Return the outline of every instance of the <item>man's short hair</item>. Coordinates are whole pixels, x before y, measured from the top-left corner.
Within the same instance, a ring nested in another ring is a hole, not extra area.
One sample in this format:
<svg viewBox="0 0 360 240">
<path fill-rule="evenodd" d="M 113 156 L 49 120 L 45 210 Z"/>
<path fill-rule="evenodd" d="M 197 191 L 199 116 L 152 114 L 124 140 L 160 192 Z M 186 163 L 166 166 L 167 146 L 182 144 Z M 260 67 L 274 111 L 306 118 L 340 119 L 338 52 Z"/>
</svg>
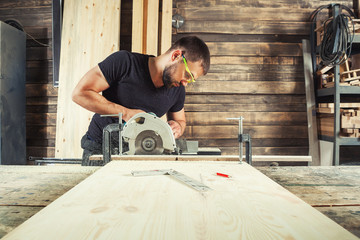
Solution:
<svg viewBox="0 0 360 240">
<path fill-rule="evenodd" d="M 205 75 L 208 71 L 210 67 L 210 53 L 208 47 L 204 41 L 199 38 L 195 36 L 189 36 L 178 39 L 175 43 L 174 43 L 168 51 L 169 52 L 173 50 L 180 49 L 184 52 L 183 53 L 188 61 L 194 62 L 201 61 L 201 65 L 203 69 L 203 75 Z"/>
</svg>

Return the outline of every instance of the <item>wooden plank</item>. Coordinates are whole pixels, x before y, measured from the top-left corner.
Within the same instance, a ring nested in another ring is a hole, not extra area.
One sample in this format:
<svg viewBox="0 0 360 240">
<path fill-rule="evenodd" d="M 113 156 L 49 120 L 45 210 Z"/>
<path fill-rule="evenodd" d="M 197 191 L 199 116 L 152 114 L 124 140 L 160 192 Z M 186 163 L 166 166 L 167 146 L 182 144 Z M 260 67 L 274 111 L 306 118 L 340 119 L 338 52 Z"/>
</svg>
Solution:
<svg viewBox="0 0 360 240">
<path fill-rule="evenodd" d="M 315 207 L 315 210 L 316 209 L 324 214 L 355 235 L 359 237 L 360 237 L 360 219 L 359 214 L 360 210 L 360 206 L 346 206 L 342 207 Z"/>
<path fill-rule="evenodd" d="M 302 112 L 239 112 L 234 109 L 232 113 L 230 109 L 227 113 L 226 111 L 226 107 L 224 108 L 220 108 L 216 111 L 212 112 L 186 112 L 186 114 L 187 126 L 204 125 L 225 125 L 235 123 L 226 119 L 238 116 L 243 116 L 244 120 L 243 122 L 244 126 L 255 125 L 280 125 L 284 126 L 295 125 L 306 125 L 306 113 Z M 185 109 L 187 111 L 186 106 Z M 221 109 L 221 111 L 218 110 Z"/>
<path fill-rule="evenodd" d="M 201 21 L 195 20 L 191 21 L 187 21 L 185 25 L 177 30 L 180 33 L 206 33 L 229 34 L 284 34 L 305 35 L 309 34 L 310 28 L 310 23 L 302 22 L 294 22 L 264 21 L 254 21 L 250 20 L 242 21 L 219 21 L 214 19 L 212 20 Z"/>
<path fill-rule="evenodd" d="M 305 99 L 304 95 L 250 95 L 230 95 L 226 94 L 208 95 L 193 94 L 187 93 L 185 103 L 188 104 L 235 104 L 233 103 L 242 104 L 280 104 L 285 103 L 304 104 L 305 108 Z"/>
<path fill-rule="evenodd" d="M 52 126 L 56 126 L 56 113 L 26 113 L 26 124 L 29 125 L 43 125 Z"/>
<path fill-rule="evenodd" d="M 144 1 L 146 0 L 134 0 L 133 3 L 132 25 L 132 52 L 144 53 L 144 48 L 143 50 L 144 42 Z"/>
<path fill-rule="evenodd" d="M 221 72 L 225 72 L 229 73 L 230 72 L 247 72 L 256 73 L 261 75 L 265 75 L 265 73 L 271 72 L 275 72 L 291 74 L 295 75 L 299 74 L 303 75 L 303 69 L 298 66 L 293 65 L 289 65 L 267 64 L 236 64 L 236 62 L 232 63 L 234 64 L 227 63 L 224 61 L 225 64 L 214 64 L 214 66 L 211 66 L 211 71 L 209 72 L 214 72 L 218 73 Z M 233 59 L 230 56 L 229 60 Z"/>
<path fill-rule="evenodd" d="M 1 206 L 0 204 L 0 238 L 1 238 L 29 218 L 42 209 L 44 207 L 35 207 L 13 206 Z"/>
<path fill-rule="evenodd" d="M 244 133 L 249 133 L 251 136 L 251 138 L 307 138 L 307 126 L 247 126 L 244 129 Z M 185 131 L 184 136 L 186 138 L 194 139 L 195 138 L 203 138 L 214 139 L 221 138 L 223 139 L 236 137 L 238 134 L 238 126 L 236 125 L 229 126 L 229 125 L 222 126 L 220 125 L 216 125 L 214 126 L 188 126 Z"/>
<path fill-rule="evenodd" d="M 244 70 L 240 70 L 240 67 L 233 68 L 228 70 L 218 67 L 214 69 L 212 69 L 204 76 L 202 76 L 198 79 L 209 81 L 216 81 L 220 80 L 225 81 L 270 81 L 293 82 L 304 82 L 304 76 L 297 72 L 284 72 L 281 70 L 276 71 L 266 70 L 263 72 L 259 72 L 259 70 L 256 72 L 251 70 L 249 71 Z"/>
<path fill-rule="evenodd" d="M 340 103 L 340 108 L 360 108 L 360 103 L 356 103 L 355 102 L 351 103 Z M 334 108 L 334 103 L 319 103 L 319 106 L 322 107 L 330 108 Z"/>
<path fill-rule="evenodd" d="M 31 139 L 55 139 L 56 135 L 56 127 L 54 126 L 31 126 L 31 128 L 27 128 L 27 137 L 31 137 Z"/>
<path fill-rule="evenodd" d="M 58 88 L 53 87 L 53 85 L 51 84 L 26 84 L 26 97 L 35 97 L 54 96 L 58 96 Z"/>
<path fill-rule="evenodd" d="M 305 87 L 307 106 L 307 121 L 308 125 L 309 147 L 309 154 L 313 160 L 312 165 L 317 166 L 321 165 L 320 153 L 320 149 L 318 135 L 316 115 L 316 109 L 315 92 L 314 85 L 312 59 L 311 55 L 310 42 L 304 39 L 302 42 L 303 46 L 304 71 L 305 81 Z"/>
<path fill-rule="evenodd" d="M 258 7 L 260 8 L 237 6 L 210 6 L 206 7 L 201 7 L 179 8 L 178 13 L 188 20 L 195 20 L 202 21 L 206 20 L 229 21 L 241 21 L 238 23 L 244 22 L 248 22 L 250 18 L 253 21 L 257 20 L 264 21 L 273 21 L 296 22 L 307 22 L 310 16 L 314 9 L 304 8 L 284 7 L 280 8 L 266 7 Z M 209 14 L 210 11 L 213 14 Z"/>
<path fill-rule="evenodd" d="M 46 206 L 53 201 L 72 188 L 76 184 L 77 184 L 90 175 L 95 172 L 98 168 L 75 166 L 2 166 L 0 170 L 1 177 L 0 182 L 0 205 L 5 206 L 5 205 L 14 206 L 18 205 L 37 206 Z M 58 191 L 60 187 L 63 191 Z"/>
<path fill-rule="evenodd" d="M 219 7 L 219 6 L 232 8 L 235 7 L 242 7 L 265 8 L 311 8 L 314 10 L 320 6 L 329 4 L 333 3 L 332 1 L 314 0 L 307 0 L 299 2 L 298 1 L 280 0 L 275 0 L 270 2 L 266 0 L 253 1 L 243 0 L 236 0 L 238 1 L 230 0 L 197 0 L 189 2 L 188 0 L 177 0 L 177 7 L 182 8 L 213 7 Z M 336 2 L 343 5 L 352 8 L 352 1 L 341 0 Z"/>
<path fill-rule="evenodd" d="M 245 114 L 251 114 L 251 112 L 262 112 L 269 112 L 269 114 L 273 114 L 277 112 L 281 114 L 280 112 L 285 112 L 282 114 L 290 114 L 290 115 L 294 112 L 305 112 L 306 109 L 304 104 L 300 103 L 296 104 L 297 103 L 289 103 L 267 104 L 189 104 L 186 103 L 184 107 L 186 112 L 216 112 L 220 110 L 226 112 L 229 114 L 233 111 L 234 112 L 248 112 Z M 289 112 L 291 113 L 284 113 Z M 239 113 L 234 114 L 235 115 Z M 303 118 L 303 116 L 300 117 Z"/>
<path fill-rule="evenodd" d="M 295 139 L 291 138 L 265 138 L 267 139 L 252 138 L 252 147 L 259 147 L 263 146 L 274 147 L 297 147 L 295 146 L 301 147 L 308 146 L 308 142 L 307 138 L 299 138 Z M 224 146 L 225 147 L 238 147 L 238 142 L 236 136 L 233 137 L 235 138 L 229 139 L 203 139 L 199 138 L 198 140 L 204 145 L 198 145 L 201 147 L 207 146 L 210 147 Z"/>
<path fill-rule="evenodd" d="M 300 57 L 296 56 L 270 56 L 272 57 L 260 56 L 212 56 L 211 60 L 211 64 L 230 64 L 235 65 L 233 64 L 250 65 L 257 64 L 270 65 L 274 65 L 279 67 L 286 66 L 290 66 L 297 65 L 297 59 Z M 279 64 L 283 64 L 281 66 L 277 65 Z"/>
<path fill-rule="evenodd" d="M 257 167 L 257 169 L 275 181 L 330 218 L 360 238 L 360 215 L 358 214 L 360 209 L 360 183 L 359 179 L 360 167 L 356 166 L 323 167 Z"/>
<path fill-rule="evenodd" d="M 298 196 L 306 202 L 314 206 L 334 206 L 339 205 L 343 206 L 360 204 L 360 166 L 327 167 L 322 166 L 320 167 L 291 167 L 269 168 L 257 168 L 262 172 L 290 191 Z"/>
<path fill-rule="evenodd" d="M 308 146 L 303 146 L 289 147 L 285 146 L 281 147 L 269 147 L 265 145 L 258 147 L 252 147 L 252 153 L 255 155 L 274 155 L 279 156 L 290 155 L 303 156 L 307 154 L 308 152 Z M 239 153 L 239 148 L 238 146 L 236 147 L 219 147 L 223 155 L 234 155 Z M 295 162 L 286 162 L 285 160 L 285 163 L 289 166 L 297 165 L 293 163 Z M 233 141 L 238 143 L 237 139 L 233 139 L 235 140 Z M 254 165 L 258 165 L 256 161 Z M 307 165 L 307 163 L 305 164 L 301 164 L 303 165 Z M 267 164 L 268 167 L 271 164 Z"/>
<path fill-rule="evenodd" d="M 209 162 L 113 161 L 108 164 L 38 213 L 7 235 L 2 239 L 16 239 L 24 236 L 28 239 L 42 239 L 95 238 L 110 239 L 114 238 L 129 239 L 149 238 L 158 239 L 195 239 L 201 237 L 219 239 L 238 239 L 242 238 L 253 239 L 265 238 L 272 239 L 288 238 L 319 239 L 357 239 L 356 237 L 268 178 L 247 164 L 239 164 L 235 162 Z M 212 190 L 200 193 L 168 176 L 155 176 L 133 177 L 130 171 L 162 169 L 172 168 L 208 185 Z M 232 175 L 231 179 L 215 176 L 216 171 Z"/>
<path fill-rule="evenodd" d="M 131 161 L 135 160 L 136 161 L 239 161 L 239 155 L 225 155 L 227 156 L 221 155 L 214 156 L 196 155 L 181 155 L 177 156 L 159 155 L 150 155 L 146 156 L 136 155 L 113 155 L 111 160 Z M 272 156 L 266 155 L 262 156 L 254 155 L 253 157 L 253 161 L 270 162 L 278 161 L 279 162 L 311 162 L 312 160 L 310 156 Z M 94 155 L 90 157 L 90 160 L 102 160 L 104 155 Z"/>
<path fill-rule="evenodd" d="M 171 47 L 172 31 L 172 0 L 162 0 L 161 24 L 160 37 L 160 49 L 159 54 L 163 54 L 164 53 Z"/>
<path fill-rule="evenodd" d="M 153 56 L 158 56 L 158 48 L 159 20 L 159 0 L 148 0 L 144 2 L 147 3 L 146 10 L 147 8 L 146 21 L 146 29 L 147 27 L 146 34 L 146 54 L 155 55 Z"/>
<path fill-rule="evenodd" d="M 71 97 L 72 91 L 77 83 L 86 72 L 111 53 L 119 49 L 120 25 L 120 1 L 111 1 L 90 0 L 80 1 L 70 0 L 65 2 L 64 9 L 61 53 L 59 83 L 58 111 L 56 133 L 56 157 L 81 157 L 82 151 L 80 144 L 80 140 L 87 130 L 91 118 L 93 114 L 72 102 Z"/>
<path fill-rule="evenodd" d="M 49 146 L 44 146 L 40 145 L 36 146 L 27 145 L 26 153 L 27 155 L 27 159 L 29 159 L 29 157 L 40 157 L 55 156 L 55 144 L 52 145 L 54 146 L 48 145 Z M 34 144 L 38 142 L 36 141 L 40 141 L 40 139 L 31 139 L 31 142 Z M 55 143 L 55 138 L 51 139 L 48 139 L 42 140 L 46 142 L 48 141 L 52 141 L 52 139 Z"/>
<path fill-rule="evenodd" d="M 207 42 L 211 55 L 227 55 L 231 56 L 236 55 L 259 56 L 302 56 L 301 44 L 296 43 L 258 43 L 254 42 L 250 43 L 238 42 L 217 42 L 215 43 L 211 42 Z"/>
<path fill-rule="evenodd" d="M 0 171 L 1 176 L 0 181 L 0 238 L 18 226 L 46 206 L 62 195 L 74 186 L 90 175 L 98 169 L 97 167 L 84 167 L 72 165 L 72 166 L 1 166 Z"/>
<path fill-rule="evenodd" d="M 304 94 L 305 90 L 304 88 L 304 84 L 299 82 L 282 82 L 284 83 L 265 81 L 225 81 L 221 82 L 207 81 L 197 81 L 195 84 L 187 85 L 187 93 L 211 93 L 244 94 Z"/>
</svg>

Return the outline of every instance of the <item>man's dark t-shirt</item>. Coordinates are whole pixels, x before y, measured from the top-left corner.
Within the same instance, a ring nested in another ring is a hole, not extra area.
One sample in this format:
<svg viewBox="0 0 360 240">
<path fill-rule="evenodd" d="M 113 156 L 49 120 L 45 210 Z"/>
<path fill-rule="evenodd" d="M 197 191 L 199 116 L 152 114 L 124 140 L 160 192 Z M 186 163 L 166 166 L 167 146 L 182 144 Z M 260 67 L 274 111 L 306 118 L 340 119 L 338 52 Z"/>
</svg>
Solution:
<svg viewBox="0 0 360 240">
<path fill-rule="evenodd" d="M 184 106 L 185 94 L 185 90 L 183 86 L 168 89 L 164 87 L 159 88 L 155 88 L 150 75 L 148 61 L 150 56 L 136 53 L 130 53 L 126 51 L 119 51 L 112 54 L 103 61 L 98 64 L 100 69 L 110 86 L 102 93 L 105 98 L 110 101 L 131 109 L 140 109 L 146 112 L 151 112 L 160 117 L 169 112 L 179 112 Z M 107 117 L 102 117 L 98 114 L 94 114 L 88 129 L 87 135 L 93 140 L 100 143 L 102 142 L 102 132 L 104 127 L 111 123 L 119 122 L 117 118 Z"/>
</svg>

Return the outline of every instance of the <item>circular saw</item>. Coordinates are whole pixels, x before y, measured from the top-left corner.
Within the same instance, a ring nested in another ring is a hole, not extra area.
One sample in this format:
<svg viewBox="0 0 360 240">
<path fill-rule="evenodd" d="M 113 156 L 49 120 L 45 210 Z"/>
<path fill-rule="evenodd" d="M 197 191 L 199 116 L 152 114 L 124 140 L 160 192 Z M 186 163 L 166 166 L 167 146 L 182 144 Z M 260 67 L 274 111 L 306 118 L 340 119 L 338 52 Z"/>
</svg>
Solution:
<svg viewBox="0 0 360 240">
<path fill-rule="evenodd" d="M 175 151 L 176 147 L 175 139 L 171 127 L 166 122 L 154 115 L 147 113 L 138 113 L 131 118 L 125 125 L 122 132 L 123 141 L 128 143 L 129 150 L 122 154 L 133 155 L 153 155 L 170 154 Z"/>
</svg>

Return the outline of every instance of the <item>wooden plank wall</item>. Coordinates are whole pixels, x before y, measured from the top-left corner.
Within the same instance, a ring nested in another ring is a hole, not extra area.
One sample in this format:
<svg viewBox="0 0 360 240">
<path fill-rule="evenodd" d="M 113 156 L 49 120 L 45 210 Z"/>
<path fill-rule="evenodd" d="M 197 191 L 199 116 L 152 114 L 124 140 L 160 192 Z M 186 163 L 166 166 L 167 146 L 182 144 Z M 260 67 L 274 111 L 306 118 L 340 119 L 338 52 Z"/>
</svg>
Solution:
<svg viewBox="0 0 360 240">
<path fill-rule="evenodd" d="M 52 50 L 51 46 L 52 26 L 52 15 L 51 0 L 2 0 L 0 4 L 0 20 L 3 21 L 9 19 L 13 19 L 19 21 L 23 26 L 25 31 L 40 42 L 50 46 L 41 45 L 32 40 L 28 35 L 27 40 L 27 49 L 26 56 L 27 60 L 26 79 L 26 120 L 27 156 L 50 156 L 54 154 L 55 138 L 56 111 L 57 93 L 57 89 L 52 87 Z"/>
<path fill-rule="evenodd" d="M 0 21 L 4 21 L 10 19 L 17 19 L 23 26 L 25 31 L 31 35 L 37 40 L 50 46 L 44 46 L 37 43 L 28 36 L 27 41 L 26 97 L 27 101 L 26 115 L 27 137 L 27 157 L 31 156 L 40 157 L 55 157 L 55 151 L 56 117 L 57 109 L 57 99 L 58 89 L 53 87 L 52 82 L 52 7 L 51 9 L 52 0 L 1 0 L 0 5 Z M 121 49 L 131 50 L 131 12 L 132 4 L 128 1 L 122 0 L 121 7 Z"/>
<path fill-rule="evenodd" d="M 185 107 L 188 125 L 185 135 L 187 139 L 199 140 L 199 145 L 205 147 L 220 147 L 223 154 L 238 154 L 238 144 L 237 140 L 238 122 L 226 120 L 226 118 L 244 116 L 244 132 L 251 134 L 253 147 L 253 155 L 308 155 L 307 119 L 306 112 L 301 40 L 308 37 L 310 26 L 308 21 L 310 14 L 318 7 L 332 2 L 316 0 L 308 1 L 280 0 L 269 1 L 265 0 L 256 1 L 238 0 L 174 0 L 174 12 L 184 17 L 186 23 L 179 29 L 173 31 L 173 41 L 187 35 L 195 35 L 200 37 L 208 44 L 211 54 L 211 65 L 209 73 L 187 88 L 187 97 Z M 338 1 L 338 3 L 346 5 L 352 8 L 352 1 Z"/>
</svg>

